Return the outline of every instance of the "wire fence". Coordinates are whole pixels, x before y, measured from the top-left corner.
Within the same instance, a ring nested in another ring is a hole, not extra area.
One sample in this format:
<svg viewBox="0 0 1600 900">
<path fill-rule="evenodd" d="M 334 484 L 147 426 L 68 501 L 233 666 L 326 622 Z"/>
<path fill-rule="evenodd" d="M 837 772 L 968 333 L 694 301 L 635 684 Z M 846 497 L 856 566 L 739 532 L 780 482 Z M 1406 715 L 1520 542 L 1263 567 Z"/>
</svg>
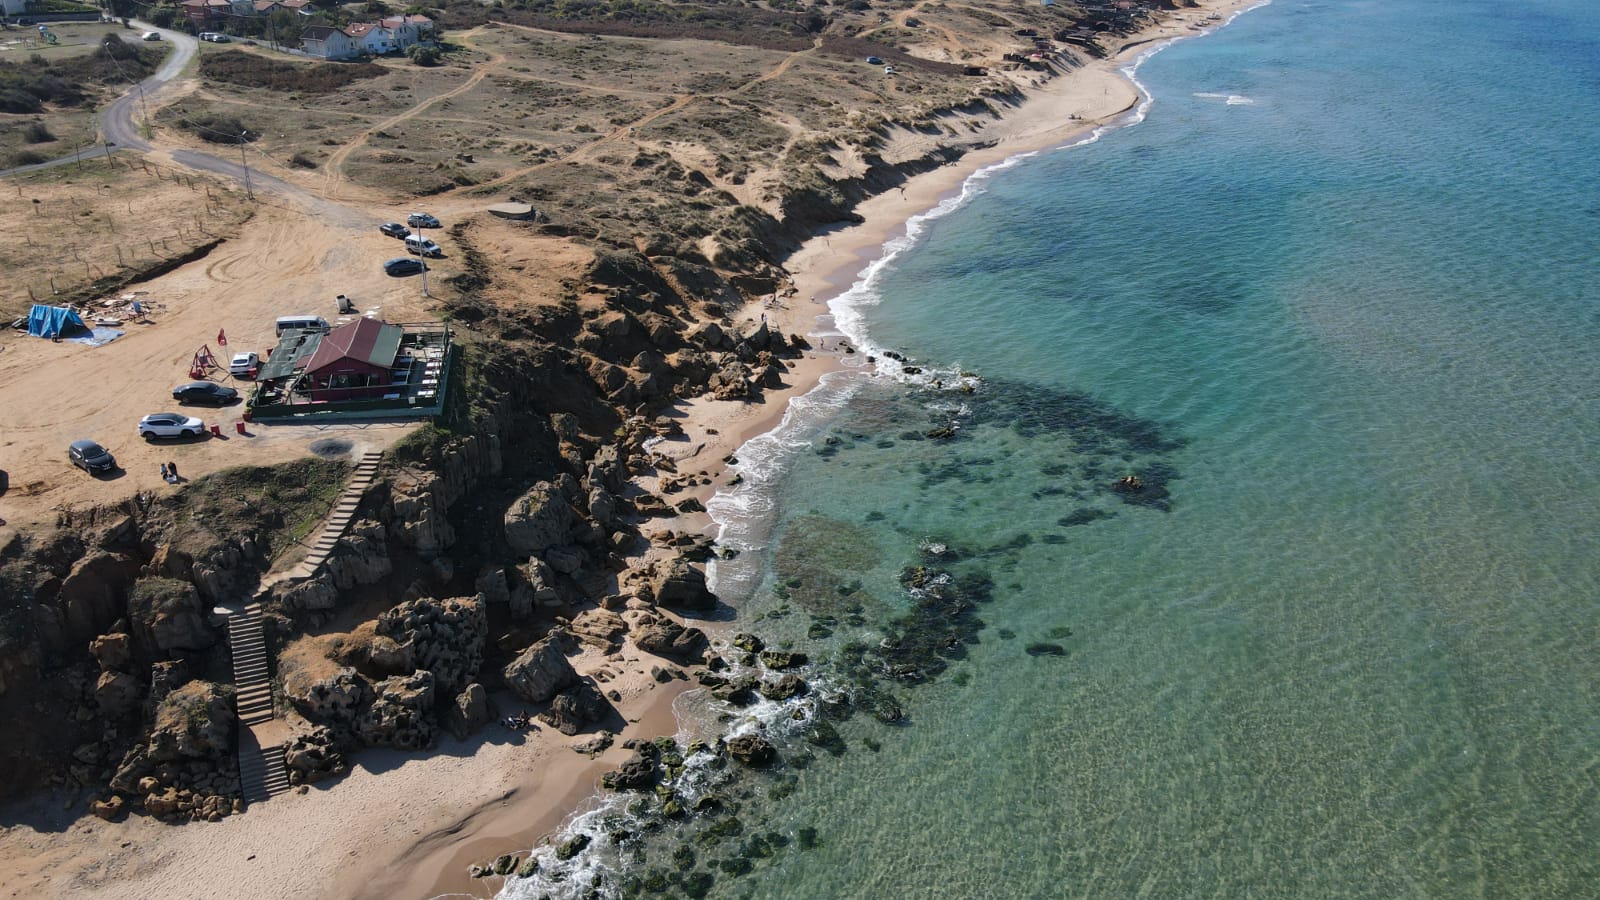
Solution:
<svg viewBox="0 0 1600 900">
<path fill-rule="evenodd" d="M 251 210 L 243 195 L 205 177 L 138 157 L 117 156 L 103 153 L 85 158 L 83 163 L 58 170 L 64 178 L 82 183 L 85 174 L 111 172 L 180 185 L 194 194 L 194 202 L 178 214 L 163 213 L 157 221 L 137 221 L 136 198 L 123 195 L 106 196 L 113 186 L 103 184 L 95 191 L 97 216 L 75 204 L 68 205 L 66 215 L 71 224 L 63 227 L 62 212 L 49 207 L 61 205 L 28 197 L 27 185 L 16 183 L 16 203 L 25 204 L 32 198 L 33 216 L 53 224 L 51 230 L 18 229 L 22 244 L 32 259 L 47 261 L 44 266 L 20 267 L 10 282 L 14 288 L 20 280 L 29 303 L 93 300 L 96 293 L 116 290 L 131 281 L 161 273 L 221 240 L 231 228 L 249 219 Z M 123 223 L 117 223 L 118 204 L 126 204 Z"/>
</svg>

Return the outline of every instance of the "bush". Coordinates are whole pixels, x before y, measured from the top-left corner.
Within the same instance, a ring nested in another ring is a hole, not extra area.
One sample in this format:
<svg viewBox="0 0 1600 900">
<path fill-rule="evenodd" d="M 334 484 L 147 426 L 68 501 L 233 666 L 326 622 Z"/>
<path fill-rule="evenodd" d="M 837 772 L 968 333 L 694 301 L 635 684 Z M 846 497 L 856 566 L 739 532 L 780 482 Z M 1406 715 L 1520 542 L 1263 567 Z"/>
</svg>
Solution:
<svg viewBox="0 0 1600 900">
<path fill-rule="evenodd" d="M 38 97 L 22 89 L 0 90 L 0 113 L 17 113 L 22 114 L 42 112 L 42 105 Z"/>
<path fill-rule="evenodd" d="M 236 50 L 205 54 L 201 61 L 200 74 L 207 80 L 238 85 L 246 87 L 314 94 L 333 92 L 357 81 L 388 74 L 383 66 L 367 63 L 332 64 L 328 63 L 306 64 L 276 60 Z"/>
<path fill-rule="evenodd" d="M 288 165 L 293 168 L 302 169 L 316 169 L 318 164 L 313 160 L 301 153 L 297 152 L 291 156 L 288 161 Z"/>
<path fill-rule="evenodd" d="M 237 117 L 202 114 L 183 120 L 184 127 L 205 141 L 222 144 L 237 144 L 246 143 L 259 137 L 259 133 L 252 133 Z"/>
<path fill-rule="evenodd" d="M 435 46 L 417 44 L 408 48 L 407 55 L 418 66 L 434 66 L 439 64 L 441 57 L 439 49 Z"/>
<path fill-rule="evenodd" d="M 28 124 L 23 131 L 24 140 L 30 144 L 46 143 L 56 140 L 54 136 L 43 122 L 35 121 Z"/>
<path fill-rule="evenodd" d="M 10 167 L 15 167 L 33 165 L 47 161 L 47 157 L 42 154 L 32 150 L 22 150 L 13 155 L 10 162 Z"/>
</svg>

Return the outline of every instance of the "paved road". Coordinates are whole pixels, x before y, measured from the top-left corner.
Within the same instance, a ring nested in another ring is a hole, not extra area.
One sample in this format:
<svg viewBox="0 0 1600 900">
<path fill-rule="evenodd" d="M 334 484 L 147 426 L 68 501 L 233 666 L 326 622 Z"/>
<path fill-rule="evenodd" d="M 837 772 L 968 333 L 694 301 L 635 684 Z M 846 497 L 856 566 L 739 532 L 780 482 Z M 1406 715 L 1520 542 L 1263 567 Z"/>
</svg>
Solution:
<svg viewBox="0 0 1600 900">
<path fill-rule="evenodd" d="M 198 51 L 199 43 L 195 37 L 134 20 L 132 24 L 134 37 L 147 30 L 159 31 L 175 48 L 157 72 L 106 107 L 101 116 L 101 129 L 104 143 L 43 163 L 0 171 L 0 177 L 64 165 L 83 158 L 106 153 L 108 144 L 112 151 L 150 152 L 154 147 L 142 136 L 139 123 L 145 119 L 145 106 L 159 89 L 179 76 Z M 370 216 L 329 201 L 298 186 L 246 166 L 244 162 L 179 148 L 169 153 L 172 159 L 183 166 L 227 177 L 257 193 L 265 192 L 299 204 L 330 223 L 356 228 L 370 226 Z"/>
<path fill-rule="evenodd" d="M 178 76 L 198 51 L 198 39 L 181 32 L 157 28 L 147 23 L 133 21 L 133 30 L 126 35 L 135 39 L 144 31 L 157 30 L 175 48 L 157 72 L 105 108 L 101 117 L 102 138 L 113 148 L 122 148 L 146 153 L 152 148 L 141 136 L 135 117 L 140 111 L 140 105 L 160 88 Z M 77 161 L 84 157 L 107 152 L 103 144 L 38 164 L 0 170 L 0 177 L 51 168 Z"/>
</svg>

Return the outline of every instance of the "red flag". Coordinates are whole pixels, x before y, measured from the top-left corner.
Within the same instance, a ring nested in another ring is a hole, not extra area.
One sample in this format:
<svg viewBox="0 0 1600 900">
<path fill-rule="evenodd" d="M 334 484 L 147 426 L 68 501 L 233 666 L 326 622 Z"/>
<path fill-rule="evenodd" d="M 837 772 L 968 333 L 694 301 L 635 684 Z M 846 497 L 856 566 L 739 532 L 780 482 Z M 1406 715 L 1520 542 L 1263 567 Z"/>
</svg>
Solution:
<svg viewBox="0 0 1600 900">
<path fill-rule="evenodd" d="M 227 346 L 227 341 L 224 330 L 220 329 L 219 330 L 217 341 L 220 346 Z"/>
</svg>

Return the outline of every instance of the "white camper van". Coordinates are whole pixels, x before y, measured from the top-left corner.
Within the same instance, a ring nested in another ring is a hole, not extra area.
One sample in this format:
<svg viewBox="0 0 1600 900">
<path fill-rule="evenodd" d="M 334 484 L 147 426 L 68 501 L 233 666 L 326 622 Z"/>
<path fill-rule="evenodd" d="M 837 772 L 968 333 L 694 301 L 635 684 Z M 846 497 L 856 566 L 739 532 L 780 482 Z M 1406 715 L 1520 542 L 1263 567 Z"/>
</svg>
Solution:
<svg viewBox="0 0 1600 900">
<path fill-rule="evenodd" d="M 280 317 L 276 320 L 275 334 L 280 337 L 286 332 L 292 330 L 302 330 L 328 332 L 330 328 L 329 324 L 323 317 L 307 315 L 290 316 Z"/>
</svg>

